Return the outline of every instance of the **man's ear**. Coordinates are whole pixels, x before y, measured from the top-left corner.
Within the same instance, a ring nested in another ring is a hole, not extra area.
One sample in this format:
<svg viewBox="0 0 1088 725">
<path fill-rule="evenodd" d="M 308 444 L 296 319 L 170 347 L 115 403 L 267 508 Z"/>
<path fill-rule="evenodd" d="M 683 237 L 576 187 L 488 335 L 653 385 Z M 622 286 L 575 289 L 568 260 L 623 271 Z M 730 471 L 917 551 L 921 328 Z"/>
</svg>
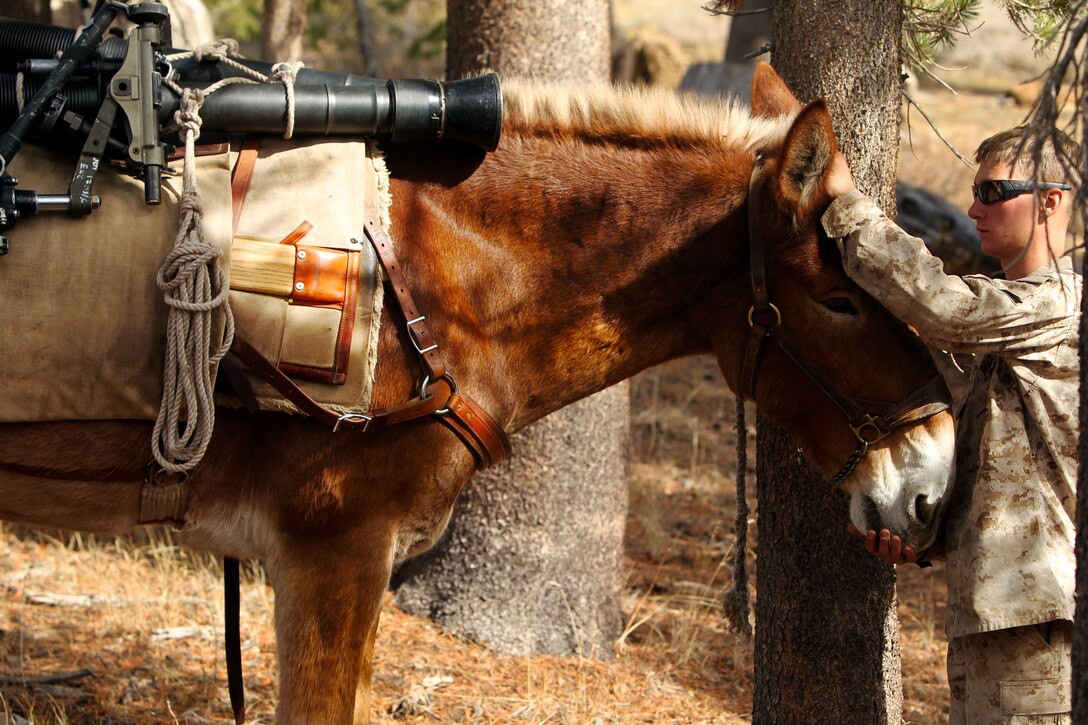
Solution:
<svg viewBox="0 0 1088 725">
<path fill-rule="evenodd" d="M 838 147 L 826 103 L 818 99 L 806 106 L 797 117 L 788 133 L 780 155 L 778 189 L 783 198 L 793 206 L 804 207 L 811 203 Z"/>
<path fill-rule="evenodd" d="M 1059 213 L 1067 202 L 1064 191 L 1059 189 L 1048 189 L 1042 197 L 1041 212 L 1045 217 L 1053 216 Z"/>
<path fill-rule="evenodd" d="M 798 111 L 801 107 L 800 102 L 769 63 L 760 62 L 754 72 L 751 95 L 751 108 L 755 116 L 771 118 Z"/>
</svg>

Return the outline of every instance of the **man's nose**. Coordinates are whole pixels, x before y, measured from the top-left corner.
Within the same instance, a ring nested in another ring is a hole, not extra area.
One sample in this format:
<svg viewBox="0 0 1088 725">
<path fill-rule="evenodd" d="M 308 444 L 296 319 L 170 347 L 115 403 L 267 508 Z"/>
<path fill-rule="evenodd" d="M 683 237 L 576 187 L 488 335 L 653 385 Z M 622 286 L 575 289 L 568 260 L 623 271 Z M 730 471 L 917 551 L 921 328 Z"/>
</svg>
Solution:
<svg viewBox="0 0 1088 725">
<path fill-rule="evenodd" d="M 969 218 L 976 221 L 982 218 L 985 213 L 985 206 L 976 198 L 975 198 L 967 211 Z"/>
</svg>

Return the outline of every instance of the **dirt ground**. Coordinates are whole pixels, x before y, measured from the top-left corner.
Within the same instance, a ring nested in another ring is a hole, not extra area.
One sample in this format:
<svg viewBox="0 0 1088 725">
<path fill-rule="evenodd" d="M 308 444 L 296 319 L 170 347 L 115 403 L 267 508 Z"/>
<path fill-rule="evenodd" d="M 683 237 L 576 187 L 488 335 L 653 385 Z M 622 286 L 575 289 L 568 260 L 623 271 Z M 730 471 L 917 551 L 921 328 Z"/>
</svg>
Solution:
<svg viewBox="0 0 1088 725">
<path fill-rule="evenodd" d="M 734 400 L 710 359 L 696 357 L 647 370 L 632 381 L 632 437 L 624 612 L 628 624 L 609 662 L 547 657 L 503 658 L 386 604 L 377 647 L 373 717 L 376 722 L 532 723 L 741 723 L 750 721 L 752 674 L 751 646 L 726 631 L 720 616 L 720 597 L 730 583 L 735 463 Z M 222 599 L 218 563 L 210 557 L 179 550 L 166 533 L 113 541 L 5 527 L 0 529 L 0 723 L 226 723 L 229 713 L 222 653 Z M 899 574 L 899 614 L 902 627 L 904 721 L 916 725 L 944 722 L 946 697 L 942 619 L 946 593 L 940 564 L 931 569 L 903 568 Z M 979 138 L 1020 121 L 1026 111 L 1007 92 L 1028 74 L 1023 68 L 996 74 L 967 70 L 950 80 L 961 89 L 955 96 L 926 84 L 914 90 L 914 97 L 952 143 L 969 156 Z M 275 677 L 272 594 L 258 567 L 249 567 L 243 589 L 244 660 L 250 723 L 272 722 Z M 961 207 L 968 205 L 971 170 L 956 160 L 915 109 L 906 111 L 899 178 L 942 194 Z M 692 43 L 703 48 L 725 40 L 718 26 Z M 633 0 L 616 0 L 616 11 L 636 14 Z M 60 674 L 55 682 L 20 680 Z M 653 7 L 637 10 L 651 18 Z"/>
</svg>

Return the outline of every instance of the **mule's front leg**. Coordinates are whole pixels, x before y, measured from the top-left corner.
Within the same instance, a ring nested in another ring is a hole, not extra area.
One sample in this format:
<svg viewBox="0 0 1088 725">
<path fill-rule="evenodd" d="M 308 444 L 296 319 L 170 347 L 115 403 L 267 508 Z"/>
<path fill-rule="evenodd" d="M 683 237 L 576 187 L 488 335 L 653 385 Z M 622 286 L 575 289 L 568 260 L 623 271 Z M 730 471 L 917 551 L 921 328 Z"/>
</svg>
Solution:
<svg viewBox="0 0 1088 725">
<path fill-rule="evenodd" d="M 280 680 L 280 698 L 277 709 L 277 722 L 281 725 L 331 725 L 367 722 L 369 713 L 370 676 L 373 646 L 382 600 L 389 581 L 392 561 L 390 537 L 370 537 L 363 545 L 345 536 L 314 542 L 294 542 L 269 561 L 269 573 L 276 597 L 275 619 Z"/>
</svg>

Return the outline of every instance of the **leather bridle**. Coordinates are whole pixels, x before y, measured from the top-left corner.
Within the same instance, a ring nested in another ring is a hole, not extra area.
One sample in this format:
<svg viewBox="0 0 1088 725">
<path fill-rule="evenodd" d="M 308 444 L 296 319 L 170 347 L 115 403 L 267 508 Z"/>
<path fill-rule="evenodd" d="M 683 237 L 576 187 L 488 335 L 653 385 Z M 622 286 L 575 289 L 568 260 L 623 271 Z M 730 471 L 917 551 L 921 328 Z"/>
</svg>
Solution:
<svg viewBox="0 0 1088 725">
<path fill-rule="evenodd" d="M 748 223 L 751 288 L 754 302 L 748 312 L 749 338 L 742 361 L 740 382 L 742 397 L 754 401 L 757 378 L 765 341 L 771 339 L 787 356 L 846 416 L 849 427 L 857 441 L 857 445 L 838 472 L 831 477 L 830 483 L 839 483 L 851 474 L 870 446 L 899 428 L 911 425 L 951 407 L 951 396 L 943 379 L 939 374 L 898 403 L 874 401 L 854 397 L 841 392 L 828 374 L 802 352 L 783 325 L 781 311 L 768 299 L 765 244 L 756 219 L 761 192 L 755 181 L 763 159 L 757 158 L 750 180 L 748 202 Z"/>
</svg>

